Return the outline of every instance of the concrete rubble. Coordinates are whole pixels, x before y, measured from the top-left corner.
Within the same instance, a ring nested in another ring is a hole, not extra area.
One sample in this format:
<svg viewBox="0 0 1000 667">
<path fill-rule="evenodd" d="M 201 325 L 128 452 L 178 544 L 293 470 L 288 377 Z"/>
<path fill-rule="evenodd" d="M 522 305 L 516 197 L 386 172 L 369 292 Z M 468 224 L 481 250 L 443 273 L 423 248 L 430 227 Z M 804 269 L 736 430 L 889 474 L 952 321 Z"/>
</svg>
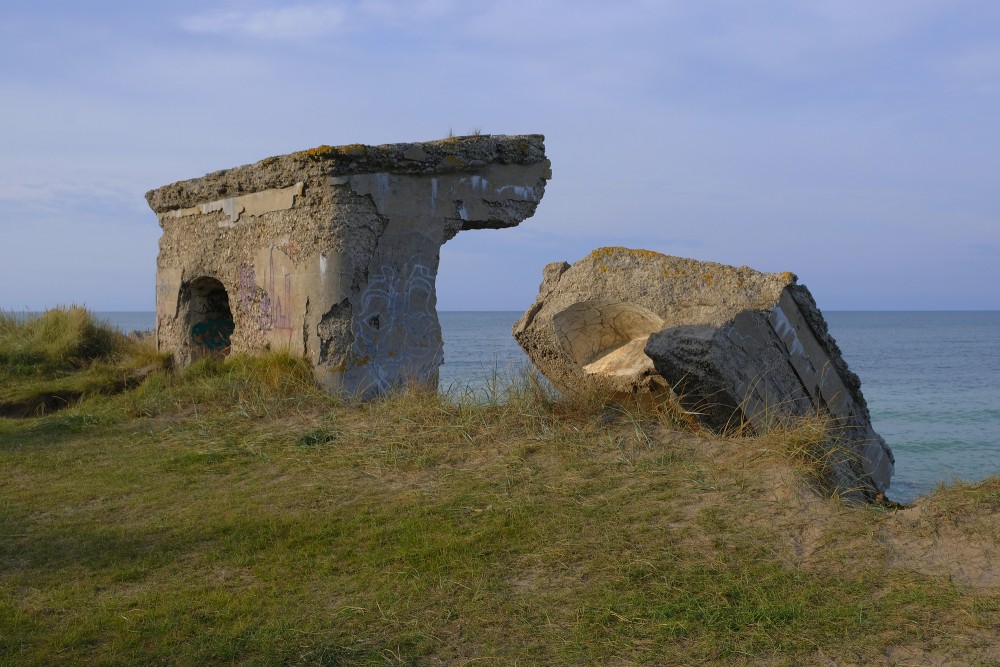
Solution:
<svg viewBox="0 0 1000 667">
<path fill-rule="evenodd" d="M 895 461 L 889 447 L 872 427 L 859 379 L 848 367 L 809 291 L 790 273 L 769 273 L 624 248 L 600 248 L 571 266 L 565 262 L 546 265 L 537 300 L 514 326 L 514 337 L 543 374 L 562 391 L 600 391 L 615 394 L 644 395 L 675 400 L 710 427 L 721 430 L 747 425 L 759 430 L 813 413 L 833 417 L 837 442 L 845 454 L 831 473 L 833 483 L 845 494 L 871 498 L 888 488 Z"/>
<path fill-rule="evenodd" d="M 411 144 L 326 146 L 277 157 L 159 188 L 145 195 L 162 226 L 156 281 L 157 344 L 182 366 L 204 356 L 281 349 L 308 359 L 320 384 L 333 391 L 369 398 L 410 382 L 435 387 L 443 358 L 435 288 L 440 246 L 463 230 L 512 227 L 534 214 L 551 174 L 541 135 L 499 136 L 482 135 Z"/>
</svg>

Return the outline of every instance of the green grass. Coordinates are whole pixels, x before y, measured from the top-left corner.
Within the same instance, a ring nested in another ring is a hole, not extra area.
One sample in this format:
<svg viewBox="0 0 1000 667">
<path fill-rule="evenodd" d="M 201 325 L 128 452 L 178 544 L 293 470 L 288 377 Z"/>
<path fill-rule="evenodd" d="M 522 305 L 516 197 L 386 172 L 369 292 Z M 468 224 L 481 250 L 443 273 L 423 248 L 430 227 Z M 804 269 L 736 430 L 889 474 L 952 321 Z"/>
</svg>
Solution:
<svg viewBox="0 0 1000 667">
<path fill-rule="evenodd" d="M 852 505 L 814 494 L 800 453 L 823 434 L 795 430 L 742 439 L 709 438 L 678 429 L 670 413 L 559 399 L 530 383 L 508 387 L 493 400 L 464 400 L 417 392 L 364 404 L 338 400 L 314 388 L 304 362 L 284 356 L 200 362 L 182 372 L 156 371 L 138 388 L 112 396 L 93 394 L 65 410 L 28 419 L 0 419 L 0 664 L 207 664 L 788 664 L 881 664 L 891 650 L 940 653 L 960 662 L 990 664 L 989 640 L 1000 627 L 1000 595 L 895 566 L 881 533 L 894 514 L 882 508 Z M 994 511 L 996 486 L 942 491 L 938 501 L 946 517 Z"/>
<path fill-rule="evenodd" d="M 26 320 L 0 311 L 0 416 L 24 416 L 62 409 L 88 394 L 117 392 L 138 383 L 137 370 L 145 366 L 159 367 L 165 363 L 165 359 L 157 354 L 151 343 L 131 339 L 107 324 L 99 321 L 86 309 L 74 306 L 67 308 L 53 309 Z"/>
</svg>

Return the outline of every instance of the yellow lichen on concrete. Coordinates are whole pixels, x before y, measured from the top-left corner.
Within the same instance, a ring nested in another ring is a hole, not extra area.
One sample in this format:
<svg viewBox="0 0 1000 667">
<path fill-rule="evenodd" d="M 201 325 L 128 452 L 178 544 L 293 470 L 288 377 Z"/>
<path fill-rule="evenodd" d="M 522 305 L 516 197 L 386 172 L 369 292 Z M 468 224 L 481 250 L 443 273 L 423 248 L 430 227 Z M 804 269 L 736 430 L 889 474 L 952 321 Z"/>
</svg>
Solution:
<svg viewBox="0 0 1000 667">
<path fill-rule="evenodd" d="M 354 144 L 349 144 L 342 147 L 342 152 L 348 154 L 352 155 L 367 154 L 368 150 L 368 146 L 361 144 L 356 143 Z"/>
<path fill-rule="evenodd" d="M 648 258 L 653 259 L 665 258 L 666 256 L 658 252 L 642 249 L 633 249 L 622 247 L 614 246 L 612 247 L 604 247 L 595 249 L 590 253 L 589 257 L 597 261 L 622 257 Z"/>
<path fill-rule="evenodd" d="M 331 158 L 340 155 L 340 151 L 337 147 L 326 145 L 322 145 L 302 151 L 298 154 L 313 158 Z"/>
</svg>

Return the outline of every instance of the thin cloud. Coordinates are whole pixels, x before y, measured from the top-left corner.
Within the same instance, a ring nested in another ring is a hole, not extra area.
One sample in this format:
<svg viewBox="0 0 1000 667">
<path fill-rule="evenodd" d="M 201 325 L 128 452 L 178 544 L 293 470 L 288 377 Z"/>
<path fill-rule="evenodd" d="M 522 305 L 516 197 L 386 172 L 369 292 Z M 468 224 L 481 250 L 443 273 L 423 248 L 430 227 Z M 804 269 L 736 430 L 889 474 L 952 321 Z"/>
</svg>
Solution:
<svg viewBox="0 0 1000 667">
<path fill-rule="evenodd" d="M 763 76 L 797 80 L 812 80 L 816 76 L 838 71 L 852 71 L 870 61 L 878 50 L 919 36 L 948 7 L 937 0 L 913 1 L 887 0 L 881 3 L 862 2 L 858 0 L 825 1 L 812 3 L 782 2 L 782 11 L 774 11 L 775 7 L 751 4 L 729 7 L 725 14 L 698 6 L 687 17 L 691 24 L 702 29 L 685 31 L 691 36 L 686 48 L 706 58 L 756 72 Z"/>
<path fill-rule="evenodd" d="M 142 187 L 134 184 L 109 184 L 95 181 L 87 183 L 74 183 L 68 182 L 37 184 L 16 184 L 0 183 L 0 212 L 4 213 L 88 216 L 105 216 L 110 212 L 147 217 L 148 211 L 141 193 Z"/>
<path fill-rule="evenodd" d="M 964 86 L 968 86 L 981 93 L 995 93 L 1000 92 L 1000 43 L 979 45 L 966 49 L 948 59 L 941 65 L 940 69 L 944 76 L 951 80 Z"/>
<path fill-rule="evenodd" d="M 438 20 L 455 15 L 460 3 L 456 0 L 408 0 L 404 2 L 397 0 L 361 0 L 357 7 L 360 11 L 382 22 L 398 24 L 415 21 Z M 476 6 L 464 7 L 458 16 L 480 10 Z"/>
<path fill-rule="evenodd" d="M 308 39 L 336 33 L 344 24 L 348 15 L 342 7 L 322 5 L 296 5 L 282 8 L 245 11 L 233 10 L 195 15 L 184 18 L 181 22 L 181 27 L 188 32 L 218 35 L 238 35 L 262 39 L 286 40 L 291 39 Z"/>
</svg>

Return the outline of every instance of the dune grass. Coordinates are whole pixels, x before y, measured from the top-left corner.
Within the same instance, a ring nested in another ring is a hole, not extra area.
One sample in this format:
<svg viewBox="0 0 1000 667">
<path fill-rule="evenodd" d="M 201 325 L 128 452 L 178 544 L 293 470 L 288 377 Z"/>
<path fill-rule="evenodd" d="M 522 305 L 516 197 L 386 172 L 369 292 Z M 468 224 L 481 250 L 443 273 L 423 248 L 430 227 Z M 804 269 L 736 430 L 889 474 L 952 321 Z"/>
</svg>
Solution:
<svg viewBox="0 0 1000 667">
<path fill-rule="evenodd" d="M 152 342 L 129 338 L 82 307 L 74 306 L 66 308 L 56 308 L 27 319 L 0 312 L 0 416 L 23 416 L 61 409 L 85 395 L 95 393 L 112 393 L 138 383 L 137 370 L 144 367 L 162 367 L 166 362 L 165 358 L 157 354 Z"/>
<path fill-rule="evenodd" d="M 37 316 L 22 319 L 7 313 L 0 314 L 0 359 L 7 371 L 29 373 L 64 370 L 68 367 L 77 367 L 88 361 L 109 356 L 122 346 L 123 336 L 110 326 L 98 322 L 90 312 L 81 307 L 51 309 Z"/>
<path fill-rule="evenodd" d="M 998 593 L 895 564 L 883 535 L 896 513 L 818 495 L 807 479 L 810 445 L 827 436 L 813 424 L 752 437 L 716 438 L 680 429 L 671 412 L 553 395 L 537 382 L 512 383 L 487 401 L 416 391 L 365 404 L 339 400 L 316 389 L 302 360 L 273 356 L 202 361 L 181 372 L 157 371 L 135 389 L 111 396 L 92 393 L 69 409 L 28 419 L 0 419 L 0 664 L 21 664 L 651 664 L 893 664 L 940 655 L 968 664 L 994 664 L 1000 605 Z M 945 521 L 972 511 L 979 518 L 998 505 L 996 486 L 942 491 L 936 498 Z"/>
</svg>

